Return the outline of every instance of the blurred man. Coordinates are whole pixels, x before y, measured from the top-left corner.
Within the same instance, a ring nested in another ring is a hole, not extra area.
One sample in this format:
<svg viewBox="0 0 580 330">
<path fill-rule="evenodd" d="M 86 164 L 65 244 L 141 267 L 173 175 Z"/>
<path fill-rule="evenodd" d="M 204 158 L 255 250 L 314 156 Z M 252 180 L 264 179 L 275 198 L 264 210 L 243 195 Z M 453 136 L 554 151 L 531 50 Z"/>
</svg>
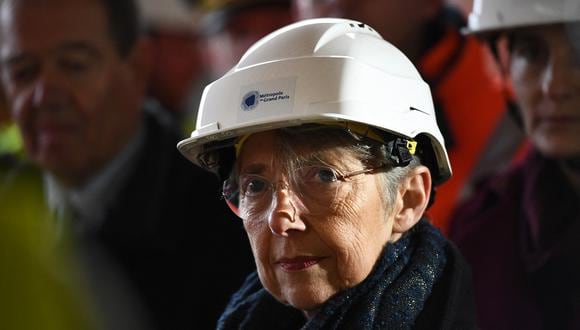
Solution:
<svg viewBox="0 0 580 330">
<path fill-rule="evenodd" d="M 253 265 L 242 230 L 235 221 L 228 221 L 229 214 L 218 197 L 217 181 L 210 175 L 192 169 L 174 148 L 182 133 L 168 123 L 160 110 L 145 107 L 143 102 L 149 74 L 143 40 L 139 32 L 139 21 L 135 3 L 129 0 L 4 0 L 0 9 L 0 59 L 2 79 L 12 117 L 20 129 L 27 157 L 44 171 L 44 191 L 49 207 L 59 218 L 53 229 L 73 238 L 78 257 L 87 275 L 106 329 L 177 329 L 213 326 L 233 289 L 237 287 Z M 196 208 L 215 217 L 192 218 L 191 210 Z M 220 233 L 219 237 L 207 238 L 206 231 Z M 216 194 L 207 194 L 208 189 Z"/>
</svg>

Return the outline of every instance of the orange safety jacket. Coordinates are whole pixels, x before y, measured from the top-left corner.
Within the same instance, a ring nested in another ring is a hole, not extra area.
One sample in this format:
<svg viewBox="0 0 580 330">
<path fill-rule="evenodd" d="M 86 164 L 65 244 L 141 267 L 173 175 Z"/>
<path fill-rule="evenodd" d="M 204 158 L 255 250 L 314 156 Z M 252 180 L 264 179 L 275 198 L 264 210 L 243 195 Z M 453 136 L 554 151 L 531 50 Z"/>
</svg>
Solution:
<svg viewBox="0 0 580 330">
<path fill-rule="evenodd" d="M 499 128 L 502 121 L 509 120 L 508 106 L 511 101 L 510 94 L 497 64 L 489 48 L 480 40 L 473 36 L 465 36 L 460 33 L 458 28 L 449 26 L 443 36 L 420 60 L 418 64 L 419 70 L 431 88 L 435 104 L 438 122 L 444 134 L 453 174 L 449 180 L 436 189 L 435 203 L 426 211 L 434 224 L 446 234 L 450 215 L 462 196 L 474 182 L 473 173 L 487 174 L 477 170 L 477 166 L 485 166 L 487 171 L 492 168 L 499 168 L 509 163 L 521 144 L 522 134 L 517 126 Z M 486 164 L 478 163 L 489 148 L 495 148 L 492 158 L 487 157 Z M 495 135 L 499 139 L 494 142 L 490 141 Z"/>
</svg>

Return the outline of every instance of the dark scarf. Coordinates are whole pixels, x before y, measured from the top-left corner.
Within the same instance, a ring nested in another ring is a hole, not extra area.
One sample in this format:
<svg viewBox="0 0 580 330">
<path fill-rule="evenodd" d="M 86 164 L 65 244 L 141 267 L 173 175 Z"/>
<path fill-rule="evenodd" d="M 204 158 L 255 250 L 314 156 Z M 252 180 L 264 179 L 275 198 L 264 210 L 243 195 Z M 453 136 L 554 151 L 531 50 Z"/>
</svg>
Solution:
<svg viewBox="0 0 580 330">
<path fill-rule="evenodd" d="M 425 220 L 421 220 L 410 232 L 395 243 L 387 245 L 370 275 L 359 285 L 341 292 L 330 299 L 312 319 L 306 321 L 301 311 L 277 302 L 262 286 L 256 273 L 250 275 L 242 287 L 232 298 L 218 324 L 218 329 L 393 329 L 411 329 L 442 272 L 447 260 L 444 249 L 446 242 L 441 233 Z"/>
</svg>

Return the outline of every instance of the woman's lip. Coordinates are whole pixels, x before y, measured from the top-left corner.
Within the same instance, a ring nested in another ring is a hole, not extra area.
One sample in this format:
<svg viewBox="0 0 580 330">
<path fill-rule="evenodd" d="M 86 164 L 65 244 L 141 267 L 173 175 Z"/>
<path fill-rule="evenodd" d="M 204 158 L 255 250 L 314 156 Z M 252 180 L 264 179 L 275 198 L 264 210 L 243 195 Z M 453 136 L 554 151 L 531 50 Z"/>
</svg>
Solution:
<svg viewBox="0 0 580 330">
<path fill-rule="evenodd" d="M 287 258 L 283 258 L 279 259 L 276 263 L 285 271 L 291 272 L 300 271 L 319 263 L 324 257 L 320 257 L 300 256 L 302 257 Z"/>
<path fill-rule="evenodd" d="M 563 129 L 569 127 L 577 127 L 580 123 L 580 118 L 570 117 L 543 117 L 538 119 L 536 122 L 537 127 L 542 127 L 548 129 Z"/>
</svg>

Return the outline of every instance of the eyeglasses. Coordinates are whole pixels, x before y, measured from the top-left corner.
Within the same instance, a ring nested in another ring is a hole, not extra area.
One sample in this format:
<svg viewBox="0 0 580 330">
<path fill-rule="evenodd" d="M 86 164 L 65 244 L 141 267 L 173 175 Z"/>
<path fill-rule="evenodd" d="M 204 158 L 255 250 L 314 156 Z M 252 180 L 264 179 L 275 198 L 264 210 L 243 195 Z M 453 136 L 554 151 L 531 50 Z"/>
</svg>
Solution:
<svg viewBox="0 0 580 330">
<path fill-rule="evenodd" d="M 374 172 L 387 166 L 385 165 L 367 168 L 342 174 L 339 170 L 328 166 L 305 166 L 291 172 L 287 182 L 274 183 L 262 176 L 254 174 L 242 174 L 238 180 L 231 178 L 223 182 L 222 194 L 226 202 L 232 211 L 241 218 L 242 214 L 252 214 L 261 213 L 268 209 L 272 202 L 274 193 L 279 189 L 289 189 L 298 196 L 309 209 L 328 209 L 334 204 L 340 186 L 350 178 L 360 175 Z"/>
</svg>

